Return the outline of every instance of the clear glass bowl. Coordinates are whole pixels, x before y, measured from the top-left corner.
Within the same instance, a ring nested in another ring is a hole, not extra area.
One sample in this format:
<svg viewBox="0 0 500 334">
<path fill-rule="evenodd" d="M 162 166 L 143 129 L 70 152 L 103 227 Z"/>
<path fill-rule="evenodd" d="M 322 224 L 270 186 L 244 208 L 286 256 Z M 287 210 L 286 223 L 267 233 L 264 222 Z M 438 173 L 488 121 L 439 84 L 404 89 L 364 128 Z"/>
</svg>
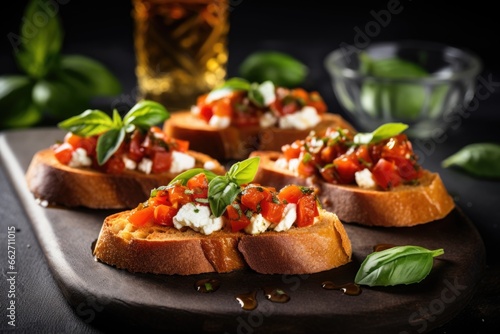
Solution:
<svg viewBox="0 0 500 334">
<path fill-rule="evenodd" d="M 346 47 L 335 50 L 326 56 L 324 65 L 330 75 L 334 93 L 342 107 L 351 114 L 356 125 L 363 131 L 371 131 L 380 125 L 389 122 L 402 122 L 408 124 L 409 128 L 406 132 L 410 137 L 425 138 L 442 135 L 453 121 L 459 108 L 466 108 L 474 96 L 477 78 L 482 68 L 482 62 L 476 55 L 470 52 L 438 43 L 417 41 L 377 42 L 362 50 Z"/>
</svg>

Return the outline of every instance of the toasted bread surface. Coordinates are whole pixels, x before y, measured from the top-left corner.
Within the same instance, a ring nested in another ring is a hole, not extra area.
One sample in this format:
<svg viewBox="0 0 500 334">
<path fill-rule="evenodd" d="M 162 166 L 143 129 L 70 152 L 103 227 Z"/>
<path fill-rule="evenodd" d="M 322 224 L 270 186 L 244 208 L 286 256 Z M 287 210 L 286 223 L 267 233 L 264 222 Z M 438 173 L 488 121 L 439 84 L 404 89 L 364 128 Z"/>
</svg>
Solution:
<svg viewBox="0 0 500 334">
<path fill-rule="evenodd" d="M 89 168 L 74 168 L 60 163 L 56 158 L 53 152 L 50 148 L 35 153 L 25 174 L 28 187 L 35 197 L 47 201 L 51 204 L 55 204 L 70 207 L 86 207 L 96 209 L 127 209 L 135 207 L 141 202 L 147 199 L 152 189 L 166 184 L 177 175 L 171 173 L 147 174 L 135 171 L 126 171 L 120 174 L 108 174 Z M 196 160 L 196 167 L 203 167 L 205 162 L 212 161 L 215 167 L 213 171 L 218 174 L 225 174 L 225 168 L 216 160 L 205 154 L 194 151 L 188 151 Z"/>
<path fill-rule="evenodd" d="M 251 156 L 257 156 L 261 158 L 258 172 L 254 182 L 272 185 L 278 188 L 291 183 L 315 187 L 324 209 L 336 213 L 342 222 L 376 226 L 397 227 L 412 226 L 427 223 L 444 218 L 456 207 L 454 201 L 447 191 L 439 175 L 426 169 L 416 185 L 401 185 L 389 190 L 373 190 L 361 188 L 355 185 L 339 185 L 312 178 L 306 179 L 298 176 L 290 171 L 276 167 L 275 161 L 281 157 L 281 153 L 270 151 L 256 151 L 251 153 Z"/>
<path fill-rule="evenodd" d="M 351 243 L 343 226 L 335 214 L 321 210 L 320 220 L 312 226 L 300 228 L 293 228 L 285 232 L 267 232 L 257 235 L 250 235 L 240 232 L 235 233 L 223 230 L 206 235 L 187 229 L 182 231 L 172 227 L 153 225 L 137 228 L 128 221 L 129 211 L 120 212 L 107 217 L 103 223 L 94 251 L 95 257 L 100 261 L 121 269 L 136 272 L 175 275 L 187 275 L 211 272 L 225 273 L 246 268 L 250 268 L 260 273 L 299 274 L 312 273 L 331 269 L 350 262 L 352 254 Z"/>
<path fill-rule="evenodd" d="M 221 161 L 233 159 L 245 159 L 253 150 L 261 150 L 280 151 L 282 146 L 297 139 L 301 139 L 308 135 L 311 130 L 319 132 L 326 130 L 329 126 L 346 128 L 356 132 L 352 125 L 338 114 L 327 113 L 322 115 L 322 121 L 314 127 L 302 130 L 294 129 L 282 129 L 274 127 L 267 128 L 263 128 L 259 126 L 244 126 L 240 127 L 230 126 L 227 128 L 221 129 L 209 126 L 206 122 L 196 117 L 189 111 L 181 111 L 172 114 L 170 118 L 164 123 L 164 129 L 168 136 L 176 138 L 190 141 L 190 146 L 193 150 L 205 153 Z"/>
</svg>

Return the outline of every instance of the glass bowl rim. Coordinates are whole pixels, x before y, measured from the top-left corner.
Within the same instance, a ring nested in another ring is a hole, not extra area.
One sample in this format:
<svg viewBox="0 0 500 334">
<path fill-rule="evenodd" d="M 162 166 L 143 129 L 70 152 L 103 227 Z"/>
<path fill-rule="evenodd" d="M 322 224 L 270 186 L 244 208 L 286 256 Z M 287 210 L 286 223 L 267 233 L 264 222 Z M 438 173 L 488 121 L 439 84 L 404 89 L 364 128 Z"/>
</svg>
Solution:
<svg viewBox="0 0 500 334">
<path fill-rule="evenodd" d="M 434 75 L 423 78 L 384 78 L 371 75 L 366 75 L 361 73 L 356 70 L 337 65 L 336 62 L 339 58 L 344 57 L 344 48 L 338 48 L 327 54 L 323 64 L 332 77 L 341 77 L 349 79 L 363 80 L 390 83 L 407 83 L 438 84 L 470 78 L 474 79 L 482 70 L 482 62 L 478 55 L 471 51 L 464 48 L 460 48 L 437 42 L 414 40 L 403 40 L 397 41 L 374 42 L 359 51 L 376 48 L 391 47 L 401 48 L 410 47 L 414 49 L 432 50 L 455 55 L 456 58 L 467 59 L 470 65 L 465 70 L 459 71 L 455 71 L 445 75 Z"/>
</svg>

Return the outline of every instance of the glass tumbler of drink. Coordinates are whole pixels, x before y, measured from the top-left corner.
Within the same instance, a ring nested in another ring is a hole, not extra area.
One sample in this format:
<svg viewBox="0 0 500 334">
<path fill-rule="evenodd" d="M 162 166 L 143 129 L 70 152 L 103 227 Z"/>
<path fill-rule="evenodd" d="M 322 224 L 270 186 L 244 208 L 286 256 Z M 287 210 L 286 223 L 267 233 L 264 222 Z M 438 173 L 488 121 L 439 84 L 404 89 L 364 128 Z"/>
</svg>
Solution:
<svg viewBox="0 0 500 334">
<path fill-rule="evenodd" d="M 162 103 L 169 111 L 184 110 L 188 109 L 195 104 L 198 96 L 209 91 L 224 80 L 226 73 L 226 66 L 228 57 L 227 42 L 227 37 L 229 30 L 229 14 L 228 0 L 132 0 L 133 4 L 134 34 L 134 42 L 136 57 L 136 73 L 140 98 L 149 99 Z"/>
</svg>

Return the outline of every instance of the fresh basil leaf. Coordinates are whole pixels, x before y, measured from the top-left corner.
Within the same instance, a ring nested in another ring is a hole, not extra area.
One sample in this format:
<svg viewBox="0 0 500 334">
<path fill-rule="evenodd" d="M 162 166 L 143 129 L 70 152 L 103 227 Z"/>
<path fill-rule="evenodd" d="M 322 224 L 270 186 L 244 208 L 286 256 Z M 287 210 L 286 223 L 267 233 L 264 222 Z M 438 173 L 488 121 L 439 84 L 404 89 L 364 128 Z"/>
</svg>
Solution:
<svg viewBox="0 0 500 334">
<path fill-rule="evenodd" d="M 77 87 L 69 83 L 50 76 L 37 81 L 33 89 L 32 98 L 34 102 L 42 111 L 46 115 L 53 120 L 60 121 L 72 116 L 78 115 L 88 104 L 89 100 L 88 96 L 82 96 Z"/>
<path fill-rule="evenodd" d="M 362 263 L 356 275 L 354 280 L 356 284 L 372 286 L 390 286 L 402 284 L 411 284 L 421 282 L 430 272 L 433 265 L 433 258 L 440 255 L 445 254 L 443 249 L 430 250 L 419 246 L 397 246 L 382 251 L 374 252 L 368 255 Z"/>
<path fill-rule="evenodd" d="M 99 165 L 102 165 L 107 162 L 112 155 L 116 152 L 122 143 L 125 137 L 125 131 L 123 127 L 118 129 L 111 129 L 99 136 L 97 143 L 97 160 Z"/>
<path fill-rule="evenodd" d="M 33 0 L 28 3 L 23 16 L 24 18 L 20 31 L 21 35 L 19 39 L 20 43 L 19 48 L 15 54 L 17 63 L 26 73 L 35 78 L 43 78 L 57 63 L 63 40 L 62 26 L 55 7 L 47 6 L 44 0 Z M 39 13 L 43 13 L 46 20 L 43 24 L 34 25 L 33 20 L 41 14 Z"/>
<path fill-rule="evenodd" d="M 128 113 L 124 116 L 123 121 L 124 125 L 132 124 L 138 127 L 146 129 L 150 128 L 152 126 L 158 125 L 165 120 L 169 118 L 169 114 L 165 107 L 161 104 L 157 102 L 149 100 L 141 100 L 132 107 Z"/>
<path fill-rule="evenodd" d="M 380 126 L 371 133 L 358 133 L 355 135 L 353 140 L 355 144 L 370 144 L 379 142 L 397 135 L 401 133 L 408 128 L 408 125 L 403 123 L 387 123 Z"/>
<path fill-rule="evenodd" d="M 274 84 L 270 81 L 266 81 L 261 84 L 255 83 L 252 84 L 248 93 L 248 97 L 252 102 L 258 106 L 263 107 L 270 105 L 276 98 L 275 92 L 275 88 Z"/>
<path fill-rule="evenodd" d="M 58 123 L 58 127 L 83 137 L 89 137 L 94 135 L 98 135 L 102 133 L 110 130 L 114 128 L 115 124 L 109 115 L 99 110 L 89 110 L 91 109 L 85 111 L 79 115 L 75 116 Z"/>
<path fill-rule="evenodd" d="M 226 174 L 231 181 L 236 182 L 239 186 L 253 181 L 257 172 L 260 161 L 260 157 L 256 156 L 233 164 L 229 170 Z"/>
<path fill-rule="evenodd" d="M 442 167 L 446 168 L 454 166 L 474 176 L 488 178 L 500 178 L 500 144 L 494 143 L 473 143 L 465 146 L 455 153 L 442 161 Z"/>
<path fill-rule="evenodd" d="M 79 55 L 62 55 L 60 62 L 59 69 L 69 76 L 74 78 L 83 84 L 89 96 L 111 96 L 119 94 L 122 89 L 120 82 L 103 64 L 93 59 Z"/>
<path fill-rule="evenodd" d="M 206 102 L 209 103 L 216 100 L 220 99 L 230 94 L 235 91 L 249 91 L 251 84 L 246 80 L 241 78 L 235 77 L 227 80 L 217 87 L 211 91 L 209 93 L 206 98 Z"/>
<path fill-rule="evenodd" d="M 261 83 L 268 80 L 273 82 L 277 86 L 290 87 L 296 87 L 303 83 L 309 71 L 308 67 L 296 58 L 289 54 L 277 51 L 257 51 L 246 57 L 242 62 L 238 70 L 241 77 L 251 82 Z"/>
<path fill-rule="evenodd" d="M 169 185 L 179 182 L 183 185 L 186 185 L 188 180 L 197 175 L 200 173 L 204 173 L 207 178 L 208 183 L 218 175 L 216 174 L 211 171 L 201 168 L 192 168 L 194 169 L 187 170 L 179 174 L 169 182 Z"/>
<path fill-rule="evenodd" d="M 230 181 L 226 176 L 216 176 L 209 184 L 208 197 L 211 210 L 215 217 L 220 217 L 225 211 L 227 206 L 233 202 L 237 196 L 241 191 L 240 185 Z"/>
<path fill-rule="evenodd" d="M 7 127 L 13 128 L 22 127 L 28 127 L 34 125 L 41 119 L 42 115 L 41 111 L 33 103 L 31 96 L 35 81 L 27 76 L 19 75 L 9 75 L 5 76 L 0 76 L 0 128 Z"/>
</svg>

